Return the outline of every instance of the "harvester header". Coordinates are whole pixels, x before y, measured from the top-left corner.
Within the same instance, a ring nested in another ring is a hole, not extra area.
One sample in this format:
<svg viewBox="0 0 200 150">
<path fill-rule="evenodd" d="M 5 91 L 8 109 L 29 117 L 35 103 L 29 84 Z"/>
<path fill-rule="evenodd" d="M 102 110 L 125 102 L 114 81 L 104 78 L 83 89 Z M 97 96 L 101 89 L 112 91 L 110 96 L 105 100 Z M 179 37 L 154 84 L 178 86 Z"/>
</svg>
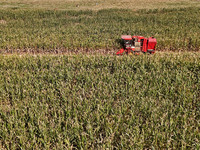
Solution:
<svg viewBox="0 0 200 150">
<path fill-rule="evenodd" d="M 122 41 L 122 46 L 124 47 L 115 54 L 119 55 L 123 55 L 124 53 L 127 54 L 139 54 L 140 52 L 153 54 L 154 52 L 155 54 L 156 45 L 157 43 L 156 38 L 152 37 L 148 38 L 146 38 L 142 36 L 136 36 L 126 35 L 122 35 L 121 37 Z"/>
</svg>

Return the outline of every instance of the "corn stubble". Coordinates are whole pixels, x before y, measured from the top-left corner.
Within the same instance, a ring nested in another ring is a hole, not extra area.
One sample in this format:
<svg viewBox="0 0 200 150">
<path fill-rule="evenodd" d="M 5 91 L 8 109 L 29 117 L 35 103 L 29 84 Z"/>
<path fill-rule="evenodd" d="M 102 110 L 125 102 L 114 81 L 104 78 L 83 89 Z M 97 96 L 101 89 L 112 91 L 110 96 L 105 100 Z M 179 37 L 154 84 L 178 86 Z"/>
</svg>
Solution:
<svg viewBox="0 0 200 150">
<path fill-rule="evenodd" d="M 0 116 L 1 127 L 0 135 L 1 147 L 7 149 L 63 149 L 67 148 L 84 149 L 100 149 L 111 148 L 124 149 L 135 148 L 139 149 L 150 148 L 160 149 L 167 148 L 175 149 L 179 148 L 186 149 L 199 149 L 199 133 L 200 83 L 199 79 L 200 65 L 200 57 L 199 53 L 184 53 L 179 55 L 173 54 L 158 54 L 153 56 L 145 55 L 129 57 L 89 56 L 27 56 L 0 56 Z"/>
</svg>

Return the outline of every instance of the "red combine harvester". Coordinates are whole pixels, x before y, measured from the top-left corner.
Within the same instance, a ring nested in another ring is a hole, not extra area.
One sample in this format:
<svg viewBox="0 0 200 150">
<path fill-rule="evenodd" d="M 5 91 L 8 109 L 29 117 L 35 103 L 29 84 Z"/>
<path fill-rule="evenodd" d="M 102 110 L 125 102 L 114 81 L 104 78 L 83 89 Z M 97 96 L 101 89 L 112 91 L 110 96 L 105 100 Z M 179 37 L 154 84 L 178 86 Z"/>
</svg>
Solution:
<svg viewBox="0 0 200 150">
<path fill-rule="evenodd" d="M 126 35 L 122 35 L 121 38 L 122 38 L 122 42 L 123 48 L 116 53 L 117 55 L 130 54 L 139 54 L 140 52 L 153 54 L 154 52 L 155 54 L 155 48 L 157 43 L 156 38 L 152 37 L 148 38 L 146 38 L 142 36 L 136 36 Z"/>
</svg>

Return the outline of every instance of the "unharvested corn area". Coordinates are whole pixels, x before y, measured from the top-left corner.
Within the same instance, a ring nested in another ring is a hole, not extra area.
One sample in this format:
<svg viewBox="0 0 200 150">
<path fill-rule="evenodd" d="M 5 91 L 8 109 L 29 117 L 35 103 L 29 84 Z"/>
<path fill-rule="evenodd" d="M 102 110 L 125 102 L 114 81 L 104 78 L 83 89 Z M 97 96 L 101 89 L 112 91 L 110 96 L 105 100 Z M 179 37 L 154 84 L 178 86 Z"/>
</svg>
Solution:
<svg viewBox="0 0 200 150">
<path fill-rule="evenodd" d="M 200 9 L 199 7 L 190 7 L 188 8 L 172 8 L 168 9 L 164 8 L 160 9 L 147 10 L 143 9 L 139 10 L 113 9 L 89 10 L 60 10 L 28 9 L 17 9 L 10 8 L 4 9 L 0 9 L 0 45 L 1 53 L 20 52 L 55 52 L 59 51 L 62 52 L 80 50 L 89 50 L 105 49 L 108 51 L 115 49 L 116 50 L 120 48 L 120 38 L 122 34 L 139 35 L 147 37 L 154 36 L 158 40 L 157 50 L 192 51 L 199 51 L 200 45 L 200 19 L 199 15 Z"/>
<path fill-rule="evenodd" d="M 154 149 L 200 149 L 199 127 L 200 121 L 200 79 L 200 53 L 167 54 L 143 55 L 135 57 L 83 56 L 79 55 L 73 56 L 0 56 L 0 126 L 1 130 L 0 133 L 1 149 L 64 149 L 68 148 L 81 149 L 134 149 L 143 149 L 147 148 Z"/>
</svg>

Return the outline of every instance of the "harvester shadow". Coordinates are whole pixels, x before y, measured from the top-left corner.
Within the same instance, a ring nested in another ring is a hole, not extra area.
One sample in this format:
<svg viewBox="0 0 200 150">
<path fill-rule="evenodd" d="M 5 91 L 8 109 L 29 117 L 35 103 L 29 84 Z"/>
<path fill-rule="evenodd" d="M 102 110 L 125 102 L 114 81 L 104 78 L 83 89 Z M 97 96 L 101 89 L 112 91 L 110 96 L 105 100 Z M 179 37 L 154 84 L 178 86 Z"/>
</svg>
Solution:
<svg viewBox="0 0 200 150">
<path fill-rule="evenodd" d="M 122 39 L 116 39 L 115 42 L 117 45 L 120 45 L 120 47 L 123 47 L 123 43 Z"/>
</svg>

